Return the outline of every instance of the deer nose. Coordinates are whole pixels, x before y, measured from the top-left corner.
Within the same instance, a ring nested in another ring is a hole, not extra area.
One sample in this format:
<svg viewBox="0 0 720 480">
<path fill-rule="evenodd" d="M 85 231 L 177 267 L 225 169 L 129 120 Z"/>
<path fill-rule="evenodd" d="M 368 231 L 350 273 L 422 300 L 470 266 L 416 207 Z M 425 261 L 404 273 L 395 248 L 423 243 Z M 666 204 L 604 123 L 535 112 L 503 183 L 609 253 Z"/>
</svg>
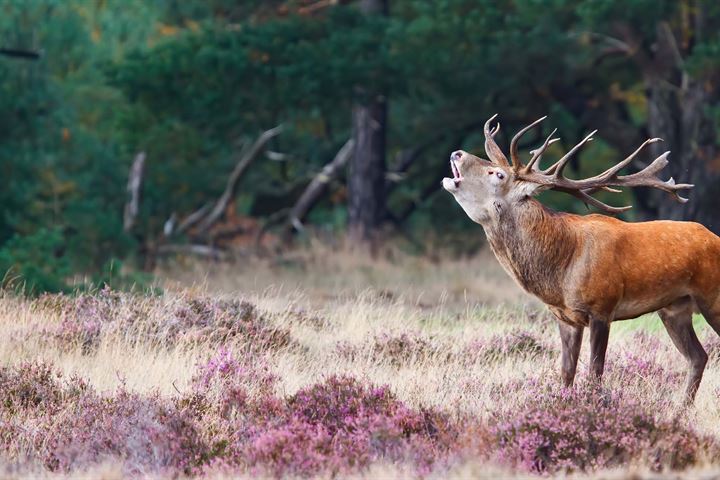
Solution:
<svg viewBox="0 0 720 480">
<path fill-rule="evenodd" d="M 459 150 L 452 152 L 450 158 L 452 159 L 450 160 L 458 161 L 462 158 L 465 153 L 465 152 L 461 150 Z"/>
</svg>

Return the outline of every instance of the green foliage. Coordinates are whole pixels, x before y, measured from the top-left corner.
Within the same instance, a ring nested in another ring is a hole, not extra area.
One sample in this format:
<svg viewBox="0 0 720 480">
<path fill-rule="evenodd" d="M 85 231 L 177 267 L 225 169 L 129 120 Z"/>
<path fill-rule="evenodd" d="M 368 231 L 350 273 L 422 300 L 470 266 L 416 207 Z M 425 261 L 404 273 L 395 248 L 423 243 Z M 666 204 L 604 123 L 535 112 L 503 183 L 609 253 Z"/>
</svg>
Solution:
<svg viewBox="0 0 720 480">
<path fill-rule="evenodd" d="M 0 8 L 0 46 L 42 50 L 41 59 L 37 62 L 0 57 L 0 169 L 7 185 L 0 194 L 0 242 L 3 254 L 3 268 L 14 267 L 13 275 L 19 275 L 30 291 L 65 290 L 69 274 L 95 270 L 111 255 L 124 255 L 132 245 L 121 229 L 125 177 L 130 159 L 122 159 L 124 145 L 115 132 L 118 117 L 127 107 L 127 102 L 119 92 L 104 81 L 100 66 L 121 54 L 123 45 L 135 45 L 145 39 L 142 6 L 127 9 L 119 3 L 93 4 L 35 0 L 26 2 L 5 2 Z"/>
<path fill-rule="evenodd" d="M 391 170 L 397 155 L 417 147 L 423 150 L 389 195 L 389 210 L 398 215 L 418 204 L 403 227 L 413 235 L 430 230 L 453 237 L 474 227 L 463 216 L 448 214 L 455 206 L 433 188 L 446 173 L 447 153 L 458 148 L 481 152 L 483 121 L 500 111 L 504 127 L 499 142 L 507 146 L 509 132 L 549 112 L 551 123 L 521 144 L 523 152 L 535 147 L 553 124 L 564 141 L 547 155 L 559 155 L 593 128 L 601 128 L 599 145 L 584 152 L 581 163 L 569 166 L 573 174 L 596 173 L 619 157 L 617 124 L 599 125 L 599 120 L 615 114 L 627 128 L 644 134 L 647 111 L 644 77 L 630 58 L 605 52 L 630 27 L 640 47 L 652 52 L 660 24 L 673 28 L 687 57 L 683 67 L 689 75 L 712 85 L 717 76 L 720 39 L 715 28 L 697 32 L 689 22 L 695 4 L 683 1 L 619 0 L 393 0 L 389 17 L 362 15 L 353 4 L 329 8 L 312 17 L 292 14 L 297 1 L 157 0 L 153 2 L 14 0 L 0 4 L 0 45 L 42 50 L 41 60 L 34 62 L 0 57 L 0 174 L 8 180 L 0 195 L 0 243 L 5 269 L 12 265 L 37 289 L 64 290 L 72 273 L 91 278 L 117 279 L 109 259 L 134 259 L 159 236 L 168 217 L 191 213 L 221 192 L 243 143 L 253 140 L 258 133 L 283 122 L 286 131 L 271 142 L 270 149 L 285 154 L 283 161 L 258 160 L 243 179 L 236 205 L 238 212 L 263 218 L 292 205 L 311 176 L 330 160 L 351 133 L 350 112 L 353 104 L 379 94 L 389 98 L 390 116 L 387 153 Z M 132 159 L 139 150 L 148 153 L 140 218 L 132 235 L 122 233 L 122 214 L 127 174 Z M 308 222 L 336 231 L 346 222 L 342 195 L 329 195 L 311 212 Z M 575 200 L 551 195 L 545 201 L 564 210 L 585 211 Z M 54 260 L 45 268 L 30 268 L 28 262 L 46 254 Z M 706 17 L 717 23 L 720 7 L 702 4 Z M 716 105 L 707 105 L 710 114 L 720 119 Z M 331 190 L 341 190 L 341 180 Z"/>
<path fill-rule="evenodd" d="M 64 245 L 62 235 L 56 230 L 39 229 L 35 233 L 25 236 L 15 235 L 0 248 L 0 272 L 4 273 L 3 288 L 13 288 L 25 293 L 33 295 L 47 291 L 55 292 L 66 290 L 65 278 L 71 273 L 69 261 L 63 252 Z"/>
</svg>

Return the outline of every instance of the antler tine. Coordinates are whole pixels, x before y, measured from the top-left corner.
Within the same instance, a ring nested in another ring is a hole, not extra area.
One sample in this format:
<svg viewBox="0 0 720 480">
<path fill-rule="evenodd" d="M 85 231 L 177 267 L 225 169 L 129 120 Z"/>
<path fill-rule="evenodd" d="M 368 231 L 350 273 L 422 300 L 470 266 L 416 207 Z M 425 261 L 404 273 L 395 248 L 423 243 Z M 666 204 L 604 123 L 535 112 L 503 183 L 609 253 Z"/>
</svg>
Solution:
<svg viewBox="0 0 720 480">
<path fill-rule="evenodd" d="M 664 191 L 673 195 L 678 202 L 682 203 L 686 203 L 688 199 L 679 195 L 678 191 L 693 188 L 694 184 L 677 184 L 672 176 L 667 182 L 662 180 L 656 175 L 669 163 L 667 158 L 671 151 L 667 151 L 658 157 L 649 165 L 639 172 L 629 175 L 616 177 L 616 179 L 612 184 L 619 186 L 625 186 L 630 187 L 643 186 L 655 188 Z"/>
<path fill-rule="evenodd" d="M 493 115 L 485 122 L 484 127 L 484 132 L 486 136 L 490 133 L 491 130 L 490 126 L 493 120 L 494 120 L 498 117 L 497 113 Z"/>
<path fill-rule="evenodd" d="M 584 180 L 588 182 L 604 182 L 616 176 L 618 172 L 631 163 L 631 162 L 645 146 L 650 145 L 648 144 L 664 141 L 660 138 L 651 138 L 642 143 L 633 153 L 617 164 L 600 174 Z M 664 164 L 658 171 L 664 167 Z"/>
<path fill-rule="evenodd" d="M 619 165 L 628 163 L 637 153 L 639 149 L 626 159 L 602 174 L 582 180 L 570 180 L 562 177 L 557 184 L 569 188 L 587 191 L 595 191 L 613 186 L 626 187 L 652 187 L 673 194 L 682 204 L 688 200 L 676 193 L 680 190 L 693 188 L 693 184 L 676 184 L 673 178 L 667 181 L 663 181 L 656 175 L 667 166 L 669 151 L 665 152 L 657 158 L 649 165 L 642 170 L 633 174 L 622 176 L 617 175 Z M 651 142 L 647 141 L 644 145 Z"/>
<path fill-rule="evenodd" d="M 592 141 L 594 134 L 598 132 L 595 130 L 590 132 L 586 137 L 577 144 L 560 159 L 553 165 L 547 170 L 552 172 L 550 174 L 557 178 L 563 177 L 563 171 L 572 156 L 586 143 Z"/>
<path fill-rule="evenodd" d="M 616 207 L 606 204 L 591 195 L 601 190 L 616 193 L 622 192 L 614 187 L 650 187 L 672 194 L 678 202 L 684 203 L 689 200 L 679 195 L 679 191 L 693 188 L 693 184 L 677 184 L 673 178 L 666 181 L 661 180 L 658 175 L 668 164 L 667 158 L 670 152 L 665 152 L 639 172 L 623 176 L 617 175 L 621 170 L 629 165 L 642 149 L 648 145 L 662 140 L 658 138 L 652 138 L 645 141 L 632 153 L 627 157 L 598 175 L 580 180 L 568 179 L 562 174 L 571 157 L 584 145 L 592 140 L 597 130 L 592 131 L 549 168 L 542 170 L 535 169 L 543 154 L 551 144 L 559 139 L 552 138 L 556 132 L 556 128 L 538 149 L 531 151 L 532 156 L 527 165 L 522 164 L 518 151 L 518 143 L 523 134 L 546 118 L 542 117 L 518 132 L 511 141 L 510 152 L 513 168 L 518 180 L 535 183 L 551 189 L 570 194 L 581 200 L 587 205 L 592 205 L 610 214 L 617 214 L 632 208 L 631 206 Z M 486 149 L 488 153 L 498 164 L 509 166 L 507 159 L 494 142 L 493 137 L 499 130 L 499 126 L 491 130 L 490 125 L 495 115 L 485 125 Z"/>
<path fill-rule="evenodd" d="M 497 113 L 488 119 L 484 126 L 485 144 L 485 149 L 489 159 L 497 164 L 508 168 L 510 165 L 509 161 L 495 141 L 494 136 L 499 132 L 499 123 L 495 128 L 491 130 L 490 127 L 491 122 L 497 117 Z"/>
<path fill-rule="evenodd" d="M 619 176 L 618 172 L 635 158 L 641 149 L 647 145 L 659 141 L 658 139 L 649 139 L 628 157 L 599 175 L 585 179 L 579 180 L 568 179 L 562 175 L 563 159 L 567 158 L 582 142 L 561 159 L 548 169 L 543 171 L 531 171 L 527 169 L 521 172 L 520 179 L 526 181 L 533 182 L 555 190 L 570 194 L 586 203 L 594 206 L 609 214 L 618 214 L 631 208 L 631 206 L 615 207 L 606 204 L 590 196 L 599 191 L 606 191 L 616 193 L 621 191 L 611 187 L 647 187 L 654 188 L 672 194 L 678 202 L 684 203 L 689 200 L 679 195 L 679 191 L 693 188 L 693 184 L 677 184 L 673 178 L 666 181 L 661 180 L 658 175 L 668 164 L 667 158 L 670 152 L 665 152 L 639 172 L 624 176 Z"/>
<path fill-rule="evenodd" d="M 631 209 L 632 206 L 615 207 L 607 204 L 591 196 L 588 191 L 580 190 L 558 189 L 556 190 L 571 194 L 582 201 L 587 205 L 590 204 L 601 210 L 611 214 L 619 214 Z"/>
<path fill-rule="evenodd" d="M 529 130 L 547 118 L 547 116 L 543 116 L 537 120 L 522 129 L 512 138 L 510 146 L 510 152 L 511 160 L 513 165 L 513 169 L 517 172 L 519 172 L 521 168 L 525 168 L 519 156 L 518 147 L 518 142 L 521 137 Z"/>
<path fill-rule="evenodd" d="M 529 162 L 525 167 L 523 173 L 527 173 L 531 172 L 534 168 L 536 162 L 539 162 L 543 154 L 550 145 L 560 140 L 559 138 L 551 138 L 557 131 L 556 127 L 546 139 L 542 146 L 530 152 L 532 156 Z"/>
</svg>

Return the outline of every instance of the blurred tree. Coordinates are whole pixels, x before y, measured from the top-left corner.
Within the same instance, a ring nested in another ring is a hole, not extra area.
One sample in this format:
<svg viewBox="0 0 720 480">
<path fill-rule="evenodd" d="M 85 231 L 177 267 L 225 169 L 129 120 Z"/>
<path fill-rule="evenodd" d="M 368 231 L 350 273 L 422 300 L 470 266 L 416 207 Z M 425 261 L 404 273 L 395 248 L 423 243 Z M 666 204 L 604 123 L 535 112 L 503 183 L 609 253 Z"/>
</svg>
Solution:
<svg viewBox="0 0 720 480">
<path fill-rule="evenodd" d="M 348 223 L 349 237 L 352 244 L 375 249 L 381 227 L 386 218 L 385 180 L 386 176 L 386 148 L 388 101 L 385 92 L 375 90 L 374 85 L 355 85 L 357 99 L 352 111 L 354 148 L 354 152 L 350 160 L 350 168 L 348 182 Z M 366 15 L 388 15 L 388 0 L 360 0 L 360 10 Z"/>
<path fill-rule="evenodd" d="M 21 274 L 23 284 L 32 292 L 64 289 L 73 274 L 96 271 L 111 258 L 126 255 L 133 243 L 123 233 L 120 212 L 124 199 L 122 185 L 131 157 L 123 158 L 122 137 L 116 130 L 117 118 L 125 112 L 125 101 L 120 92 L 106 85 L 100 66 L 122 54 L 122 48 L 142 44 L 146 39 L 148 21 L 153 21 L 144 5 L 125 6 L 111 2 L 99 4 L 29 0 L 4 2 L 0 7 L 0 45 L 43 53 L 36 62 L 23 62 L 14 57 L 0 56 L 0 171 L 7 184 L 0 194 L 0 274 L 9 280 Z"/>
<path fill-rule="evenodd" d="M 0 3 L 0 46 L 10 51 L 43 52 L 35 62 L 0 54 L 0 174 L 9 181 L 0 193 L 0 267 L 37 279 L 36 284 L 56 290 L 73 278 L 100 277 L 114 258 L 141 256 L 162 241 L 165 229 L 222 195 L 242 153 L 261 133 L 283 123 L 283 133 L 270 139 L 258 160 L 239 179 L 225 213 L 270 220 L 292 210 L 310 182 L 324 182 L 323 167 L 345 157 L 348 140 L 355 139 L 355 155 L 347 176 L 337 167 L 303 212 L 304 222 L 337 232 L 347 227 L 358 242 L 367 242 L 384 221 L 407 233 L 449 236 L 475 230 L 465 216 L 448 214 L 457 208 L 448 195 L 437 195 L 449 152 L 458 148 L 475 150 L 483 144 L 482 124 L 492 113 L 500 112 L 503 128 L 499 141 L 505 144 L 517 128 L 547 113 L 563 138 L 547 156 L 559 155 L 591 129 L 599 128 L 599 137 L 572 166 L 579 175 L 592 174 L 632 151 L 648 136 L 663 136 L 667 142 L 655 146 L 673 150 L 670 167 L 677 180 L 698 184 L 684 207 L 645 191 L 636 192 L 638 209 L 627 217 L 696 219 L 720 231 L 720 212 L 714 205 L 720 189 L 720 156 L 717 150 L 720 3 L 704 0 L 434 0 L 338 0 L 158 0 L 154 2 L 11 0 Z M 131 161 L 140 152 L 146 152 L 142 200 L 130 234 L 122 232 L 125 189 Z M 552 206 L 569 211 L 585 211 L 575 200 L 558 195 L 545 197 Z M 524 152 L 536 146 L 543 134 L 540 128 L 520 145 Z M 48 256 L 48 269 L 31 268 L 33 261 Z M 457 244 L 468 251 L 481 243 L 464 240 Z M 633 169 L 652 159 L 645 155 Z"/>
<path fill-rule="evenodd" d="M 597 74 L 612 79 L 616 63 L 611 61 L 612 56 L 627 59 L 620 68 L 632 70 L 638 84 L 642 85 L 646 99 L 645 121 L 638 124 L 628 117 L 621 118 L 603 113 L 604 123 L 613 122 L 606 130 L 617 129 L 617 134 L 636 140 L 645 135 L 663 138 L 666 143 L 652 145 L 651 151 L 655 157 L 669 149 L 674 151 L 668 170 L 674 178 L 697 185 L 691 194 L 693 201 L 684 206 L 665 196 L 641 191 L 639 199 L 646 217 L 699 221 L 720 234 L 720 211 L 715 207 L 720 191 L 720 153 L 717 147 L 717 104 L 720 97 L 717 53 L 720 49 L 720 39 L 717 33 L 720 26 L 720 5 L 716 2 L 700 0 L 684 0 L 675 2 L 634 1 L 627 5 L 616 2 L 587 2 L 579 11 L 584 37 L 599 47 Z M 598 93 L 621 95 L 618 90 Z"/>
</svg>

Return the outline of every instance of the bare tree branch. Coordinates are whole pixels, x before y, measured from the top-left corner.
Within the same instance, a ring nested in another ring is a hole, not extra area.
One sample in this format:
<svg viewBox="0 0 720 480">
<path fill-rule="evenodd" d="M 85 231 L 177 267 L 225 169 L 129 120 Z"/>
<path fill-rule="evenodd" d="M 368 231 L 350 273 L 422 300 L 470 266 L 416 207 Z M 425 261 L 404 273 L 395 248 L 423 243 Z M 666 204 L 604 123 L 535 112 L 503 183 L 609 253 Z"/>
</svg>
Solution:
<svg viewBox="0 0 720 480">
<path fill-rule="evenodd" d="M 140 206 L 145 163 L 146 157 L 145 152 L 139 152 L 136 156 L 130 170 L 127 186 L 127 198 L 124 211 L 124 218 L 123 227 L 125 232 L 130 232 L 135 224 L 139 212 Z"/>
<path fill-rule="evenodd" d="M 241 153 L 240 157 L 228 180 L 225 190 L 206 217 L 199 223 L 198 230 L 200 234 L 206 233 L 222 216 L 230 202 L 236 195 L 240 180 L 250 165 L 257 157 L 267 143 L 273 138 L 280 134 L 282 130 L 282 126 L 278 126 L 262 133 L 249 149 L 244 149 Z"/>
<path fill-rule="evenodd" d="M 6 48 L 0 48 L 0 55 L 3 55 L 11 57 L 18 58 L 33 60 L 38 60 L 41 56 L 41 52 L 31 51 L 27 50 Z"/>
<path fill-rule="evenodd" d="M 572 38 L 577 38 L 582 39 L 586 38 L 590 40 L 603 41 L 612 51 L 621 52 L 631 56 L 633 53 L 633 47 L 625 41 L 603 33 L 590 31 L 581 31 L 579 32 L 570 32 L 569 35 Z"/>
<path fill-rule="evenodd" d="M 332 161 L 323 167 L 323 168 L 310 183 L 290 211 L 288 218 L 288 230 L 293 228 L 299 231 L 303 230 L 302 222 L 307 214 L 317 202 L 322 195 L 327 189 L 330 182 L 336 178 L 345 166 L 353 153 L 354 145 L 354 139 L 349 139 L 338 152 Z"/>
<path fill-rule="evenodd" d="M 186 245 L 180 244 L 167 244 L 158 246 L 157 251 L 157 255 L 166 254 L 191 254 L 206 257 L 208 257 L 219 260 L 225 257 L 225 252 L 217 248 L 211 246 L 198 244 L 190 244 Z"/>
<path fill-rule="evenodd" d="M 354 0 L 312 0 L 310 1 L 302 2 L 305 4 L 297 9 L 297 13 L 301 15 L 313 15 L 318 13 L 330 7 L 338 5 L 347 4 L 351 3 Z"/>
<path fill-rule="evenodd" d="M 183 219 L 180 223 L 177 228 L 174 228 L 174 221 L 172 228 L 169 228 L 165 236 L 169 237 L 173 235 L 178 235 L 183 233 L 196 224 L 206 215 L 212 206 L 212 202 L 208 202 L 200 208 Z M 172 219 L 168 219 L 167 224 Z"/>
</svg>

